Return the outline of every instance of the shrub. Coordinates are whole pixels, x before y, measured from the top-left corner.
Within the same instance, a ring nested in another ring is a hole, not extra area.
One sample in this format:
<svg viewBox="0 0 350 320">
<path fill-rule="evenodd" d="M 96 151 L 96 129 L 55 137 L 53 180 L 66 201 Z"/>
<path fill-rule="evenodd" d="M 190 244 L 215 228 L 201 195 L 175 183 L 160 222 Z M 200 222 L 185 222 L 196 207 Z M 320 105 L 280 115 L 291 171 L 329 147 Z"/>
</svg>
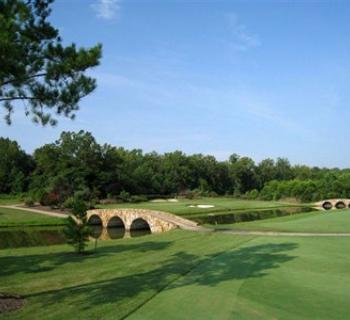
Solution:
<svg viewBox="0 0 350 320">
<path fill-rule="evenodd" d="M 259 195 L 259 194 L 258 190 L 254 189 L 246 193 L 247 198 L 253 200 L 257 199 Z"/>
<path fill-rule="evenodd" d="M 193 190 L 186 190 L 180 193 L 180 197 L 181 196 L 187 199 L 191 200 L 197 198 L 198 198 L 202 195 L 200 191 L 201 190 L 195 189 Z"/>
<path fill-rule="evenodd" d="M 93 195 L 89 188 L 87 187 L 80 187 L 79 189 L 74 192 L 74 198 L 77 199 L 85 201 L 87 201 L 93 197 Z"/>
<path fill-rule="evenodd" d="M 192 191 L 190 191 L 185 194 L 184 195 L 185 198 L 191 200 L 195 198 L 195 193 Z"/>
<path fill-rule="evenodd" d="M 64 202 L 62 205 L 62 207 L 68 209 L 72 209 L 74 205 L 75 201 L 75 198 L 73 197 L 68 197 Z"/>
<path fill-rule="evenodd" d="M 214 191 L 210 191 L 212 192 L 209 192 L 208 196 L 211 197 L 218 197 L 218 194 Z"/>
<path fill-rule="evenodd" d="M 86 202 L 86 205 L 88 209 L 93 209 L 95 208 L 97 203 L 99 203 L 99 201 L 100 200 L 96 199 L 93 198 Z"/>
<path fill-rule="evenodd" d="M 43 193 L 40 200 L 39 201 L 41 205 L 46 206 L 55 207 L 53 206 L 58 206 L 60 202 L 60 198 L 58 194 L 53 192 L 48 192 L 50 193 Z"/>
<path fill-rule="evenodd" d="M 121 191 L 119 195 L 119 199 L 123 201 L 124 202 L 130 202 L 131 198 L 130 193 L 123 190 L 124 191 Z"/>
<path fill-rule="evenodd" d="M 130 197 L 130 202 L 135 203 L 146 202 L 148 200 L 146 196 L 140 195 L 134 195 Z"/>
<path fill-rule="evenodd" d="M 113 198 L 106 198 L 108 199 L 103 199 L 99 200 L 99 203 L 105 205 L 109 204 L 113 204 L 117 203 L 117 199 Z"/>
<path fill-rule="evenodd" d="M 25 204 L 25 206 L 29 207 L 33 207 L 34 205 L 35 204 L 33 199 L 31 198 L 26 198 L 24 202 Z"/>
</svg>

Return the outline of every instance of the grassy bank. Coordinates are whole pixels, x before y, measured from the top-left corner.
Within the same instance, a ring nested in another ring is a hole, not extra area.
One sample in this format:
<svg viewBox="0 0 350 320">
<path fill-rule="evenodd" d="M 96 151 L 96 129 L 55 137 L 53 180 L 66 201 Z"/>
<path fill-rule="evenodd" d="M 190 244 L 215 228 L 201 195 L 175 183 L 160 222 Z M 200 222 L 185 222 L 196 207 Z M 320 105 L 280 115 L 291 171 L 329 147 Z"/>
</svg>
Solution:
<svg viewBox="0 0 350 320">
<path fill-rule="evenodd" d="M 350 232 L 350 210 L 335 210 L 331 211 L 319 211 L 288 216 L 270 219 L 230 224 L 220 225 L 214 226 L 217 228 L 231 228 L 241 230 L 255 230 L 270 231 L 293 232 L 345 232 Z"/>
<path fill-rule="evenodd" d="M 11 205 L 18 204 L 23 202 L 23 196 L 18 195 L 14 195 L 0 194 L 0 205 Z"/>
<path fill-rule="evenodd" d="M 350 259 L 346 253 L 350 248 L 350 238 L 289 238 L 237 236 L 218 234 L 178 231 L 125 240 L 100 242 L 100 246 L 94 255 L 74 256 L 66 245 L 22 249 L 0 250 L 0 292 L 13 292 L 26 296 L 27 304 L 21 311 L 0 315 L 1 319 L 124 319 L 187 319 L 190 314 L 191 319 L 328 319 L 347 319 L 350 315 L 348 304 L 350 293 L 348 284 L 350 280 L 349 265 Z"/>
<path fill-rule="evenodd" d="M 0 208 L 0 227 L 24 226 L 43 226 L 62 225 L 66 223 L 64 218 L 53 217 L 38 213 L 31 212 L 17 209 L 7 208 Z"/>
</svg>

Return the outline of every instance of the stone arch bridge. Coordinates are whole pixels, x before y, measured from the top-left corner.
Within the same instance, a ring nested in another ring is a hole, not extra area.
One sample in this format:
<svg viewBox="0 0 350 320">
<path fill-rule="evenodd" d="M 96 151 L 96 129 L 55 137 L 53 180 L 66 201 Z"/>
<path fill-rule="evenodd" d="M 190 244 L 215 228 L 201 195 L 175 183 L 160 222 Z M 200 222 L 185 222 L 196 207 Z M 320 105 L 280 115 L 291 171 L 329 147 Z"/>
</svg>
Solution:
<svg viewBox="0 0 350 320">
<path fill-rule="evenodd" d="M 120 227 L 125 228 L 126 231 L 135 230 L 148 229 L 153 233 L 157 233 L 167 231 L 178 228 L 189 230 L 195 230 L 200 228 L 196 222 L 188 220 L 172 214 L 164 212 L 142 209 L 94 209 L 87 212 L 87 218 L 90 224 L 100 224 L 103 228 L 114 227 Z"/>
<path fill-rule="evenodd" d="M 316 207 L 322 209 L 326 210 L 337 209 L 341 209 L 350 208 L 350 199 L 326 199 L 328 200 L 323 200 L 316 203 L 315 204 Z"/>
</svg>

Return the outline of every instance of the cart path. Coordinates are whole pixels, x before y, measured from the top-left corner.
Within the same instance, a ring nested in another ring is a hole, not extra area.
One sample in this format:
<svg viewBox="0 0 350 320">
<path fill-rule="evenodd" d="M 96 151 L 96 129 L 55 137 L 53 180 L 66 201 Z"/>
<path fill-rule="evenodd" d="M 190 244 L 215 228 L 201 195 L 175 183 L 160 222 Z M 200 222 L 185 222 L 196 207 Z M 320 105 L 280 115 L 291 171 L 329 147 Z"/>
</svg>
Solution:
<svg viewBox="0 0 350 320">
<path fill-rule="evenodd" d="M 39 209 L 32 208 L 28 207 L 23 207 L 19 205 L 1 205 L 0 207 L 3 208 L 13 209 L 36 213 L 43 214 L 48 216 L 64 218 L 66 218 L 70 215 L 63 213 L 58 213 L 50 211 Z"/>
</svg>

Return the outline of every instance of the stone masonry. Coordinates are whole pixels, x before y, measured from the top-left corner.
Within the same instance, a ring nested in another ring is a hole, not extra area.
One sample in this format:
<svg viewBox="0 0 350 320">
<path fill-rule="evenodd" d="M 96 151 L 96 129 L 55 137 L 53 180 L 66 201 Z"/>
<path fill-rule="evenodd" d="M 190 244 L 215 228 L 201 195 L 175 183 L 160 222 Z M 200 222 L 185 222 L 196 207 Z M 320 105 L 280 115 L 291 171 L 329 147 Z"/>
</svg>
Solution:
<svg viewBox="0 0 350 320">
<path fill-rule="evenodd" d="M 320 208 L 318 209 L 323 209 L 327 210 L 332 209 L 341 209 L 350 208 L 350 199 L 328 199 L 326 200 L 320 201 L 316 203 L 315 202 L 315 207 Z"/>
<path fill-rule="evenodd" d="M 175 221 L 169 221 L 172 220 L 168 218 L 169 214 L 164 213 L 156 211 L 140 209 L 94 209 L 88 211 L 87 214 L 88 220 L 93 216 L 97 216 L 101 219 L 103 228 L 107 228 L 110 221 L 113 217 L 117 217 L 121 219 L 124 225 L 126 231 L 129 231 L 133 222 L 137 219 L 142 219 L 147 222 L 149 226 L 152 233 L 157 233 L 171 230 L 177 228 L 178 226 Z"/>
</svg>

